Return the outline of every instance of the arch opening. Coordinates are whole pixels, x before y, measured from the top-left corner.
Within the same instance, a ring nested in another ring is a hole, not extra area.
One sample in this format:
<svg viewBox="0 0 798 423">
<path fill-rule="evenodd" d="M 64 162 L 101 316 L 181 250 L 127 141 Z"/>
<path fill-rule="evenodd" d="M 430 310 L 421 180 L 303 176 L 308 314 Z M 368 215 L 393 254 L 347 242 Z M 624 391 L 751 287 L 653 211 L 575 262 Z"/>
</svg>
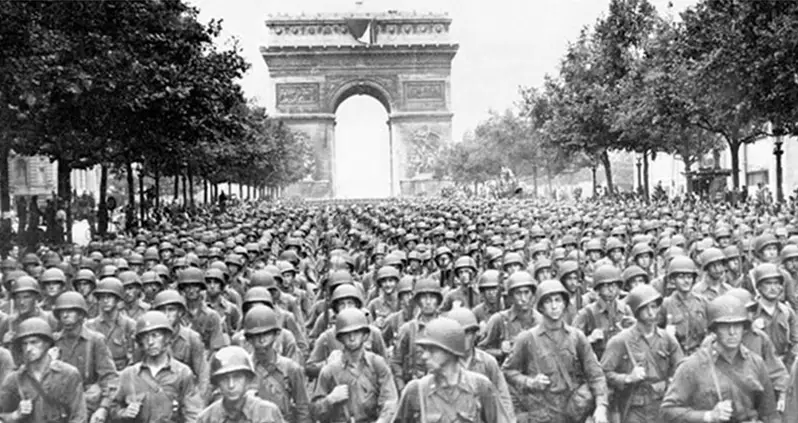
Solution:
<svg viewBox="0 0 798 423">
<path fill-rule="evenodd" d="M 377 96 L 361 91 L 344 96 L 335 106 L 336 125 L 334 139 L 335 145 L 333 161 L 336 170 L 334 180 L 336 198 L 385 198 L 391 196 L 391 166 L 390 133 L 388 122 L 388 109 L 385 103 Z"/>
</svg>

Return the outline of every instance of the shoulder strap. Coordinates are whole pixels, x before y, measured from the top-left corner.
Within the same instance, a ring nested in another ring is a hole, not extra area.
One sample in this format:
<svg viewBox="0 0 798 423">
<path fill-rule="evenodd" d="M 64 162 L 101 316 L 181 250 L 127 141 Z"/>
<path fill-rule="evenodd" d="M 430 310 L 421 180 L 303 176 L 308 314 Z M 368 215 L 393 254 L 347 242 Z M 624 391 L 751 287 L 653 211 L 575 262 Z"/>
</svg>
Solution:
<svg viewBox="0 0 798 423">
<path fill-rule="evenodd" d="M 91 370 L 93 367 L 93 344 L 95 340 L 88 336 L 86 344 L 85 354 L 84 373 L 84 385 L 88 385 L 90 380 L 91 374 Z"/>
<path fill-rule="evenodd" d="M 66 408 L 65 404 L 57 399 L 51 396 L 46 393 L 41 385 L 38 380 L 37 380 L 26 371 L 21 373 L 31 384 L 34 389 L 45 402 L 45 404 L 55 404 L 62 413 Z"/>
<path fill-rule="evenodd" d="M 417 380 L 418 384 L 418 389 L 417 389 L 419 405 L 420 415 L 420 423 L 426 423 L 426 413 L 425 400 L 425 396 L 423 392 L 423 378 Z"/>
<path fill-rule="evenodd" d="M 562 376 L 565 383 L 569 391 L 572 391 L 575 387 L 572 379 L 570 374 L 565 367 L 560 358 L 559 354 L 551 354 L 556 367 L 558 372 Z M 536 349 L 541 352 L 540 345 L 540 339 L 537 335 L 533 329 L 532 332 L 532 337 L 536 345 Z"/>
</svg>

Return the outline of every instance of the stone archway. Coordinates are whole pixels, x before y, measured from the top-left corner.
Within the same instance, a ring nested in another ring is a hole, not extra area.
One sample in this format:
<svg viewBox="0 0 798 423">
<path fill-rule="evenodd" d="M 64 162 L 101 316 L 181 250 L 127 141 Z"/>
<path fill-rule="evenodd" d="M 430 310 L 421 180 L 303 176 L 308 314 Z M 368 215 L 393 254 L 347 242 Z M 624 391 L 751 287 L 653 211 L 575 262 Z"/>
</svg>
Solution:
<svg viewBox="0 0 798 423">
<path fill-rule="evenodd" d="M 336 108 L 345 100 L 353 95 L 363 94 L 372 96 L 385 106 L 389 116 L 389 139 L 391 154 L 391 196 L 408 193 L 404 186 L 419 175 L 429 171 L 429 159 L 440 145 L 451 140 L 450 81 L 451 62 L 459 47 L 449 39 L 450 20 L 446 15 L 389 13 L 383 14 L 356 15 L 271 16 L 266 23 L 269 33 L 269 45 L 260 49 L 268 67 L 272 86 L 271 113 L 294 129 L 305 133 L 313 144 L 315 166 L 312 178 L 286 190 L 287 195 L 322 198 L 334 197 L 335 166 L 333 162 L 335 148 L 334 129 Z M 353 33 L 366 26 L 370 32 L 368 44 L 358 40 Z"/>
</svg>

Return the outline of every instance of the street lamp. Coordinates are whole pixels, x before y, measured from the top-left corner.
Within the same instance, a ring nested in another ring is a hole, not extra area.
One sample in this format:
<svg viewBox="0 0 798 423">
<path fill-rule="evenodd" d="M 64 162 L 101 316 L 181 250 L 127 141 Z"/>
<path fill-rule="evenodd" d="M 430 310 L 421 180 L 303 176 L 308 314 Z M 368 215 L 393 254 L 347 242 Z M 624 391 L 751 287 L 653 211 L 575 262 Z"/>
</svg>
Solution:
<svg viewBox="0 0 798 423">
<path fill-rule="evenodd" d="M 642 157 L 638 156 L 636 164 L 637 170 L 638 192 L 642 192 L 643 190 L 642 173 L 641 169 L 642 165 Z"/>
<path fill-rule="evenodd" d="M 782 185 L 783 178 L 782 161 L 782 156 L 784 152 L 782 148 L 783 142 L 781 134 L 775 137 L 773 153 L 776 159 L 776 198 L 779 203 L 784 200 Z"/>
</svg>

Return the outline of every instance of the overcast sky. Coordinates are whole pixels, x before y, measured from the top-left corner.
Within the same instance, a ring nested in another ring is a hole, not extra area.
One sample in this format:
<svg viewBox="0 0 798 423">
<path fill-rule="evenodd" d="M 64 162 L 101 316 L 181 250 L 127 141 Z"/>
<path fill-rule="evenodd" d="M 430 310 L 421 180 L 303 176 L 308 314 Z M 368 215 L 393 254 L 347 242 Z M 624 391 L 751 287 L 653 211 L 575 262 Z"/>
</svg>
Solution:
<svg viewBox="0 0 798 423">
<path fill-rule="evenodd" d="M 519 100 L 518 86 L 540 86 L 546 74 L 556 73 L 559 61 L 565 51 L 568 42 L 576 39 L 581 28 L 594 22 L 607 11 L 610 0 L 364 0 L 362 8 L 372 11 L 446 11 L 453 18 L 452 29 L 453 39 L 461 45 L 453 63 L 451 86 L 454 117 L 453 137 L 457 142 L 464 132 L 474 128 L 487 114 L 488 110 L 503 110 Z M 200 18 L 205 21 L 215 18 L 223 18 L 224 38 L 236 37 L 243 48 L 243 54 L 252 66 L 241 83 L 248 97 L 254 98 L 267 107 L 268 72 L 258 48 L 266 43 L 266 30 L 264 21 L 270 13 L 294 13 L 345 12 L 355 9 L 355 1 L 349 0 L 187 0 L 201 9 Z M 673 3 L 672 12 L 677 13 L 697 0 L 650 0 L 660 12 L 668 11 L 668 4 Z M 346 109 L 357 115 L 359 109 L 355 107 Z M 352 99 L 361 103 L 368 109 L 369 102 Z M 347 117 L 338 113 L 339 124 Z M 384 121 L 377 121 L 376 125 L 384 125 Z M 371 128 L 371 134 L 379 129 Z"/>
</svg>

